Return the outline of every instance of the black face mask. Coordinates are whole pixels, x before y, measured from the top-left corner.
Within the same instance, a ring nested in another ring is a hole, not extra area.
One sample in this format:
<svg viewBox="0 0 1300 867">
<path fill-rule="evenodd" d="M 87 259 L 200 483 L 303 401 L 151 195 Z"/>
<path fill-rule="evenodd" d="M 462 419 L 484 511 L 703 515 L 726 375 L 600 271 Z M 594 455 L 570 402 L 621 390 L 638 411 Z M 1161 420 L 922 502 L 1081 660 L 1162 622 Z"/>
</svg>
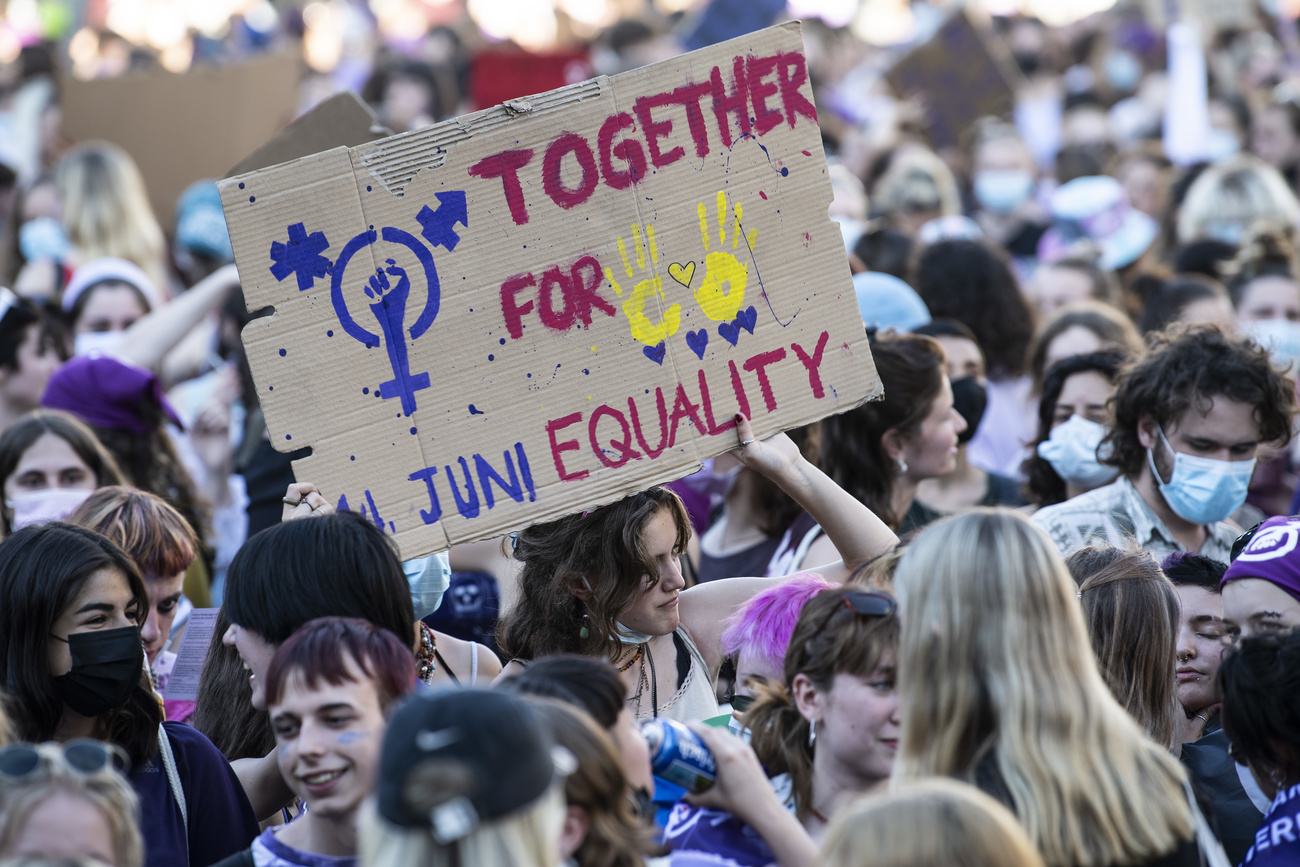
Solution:
<svg viewBox="0 0 1300 867">
<path fill-rule="evenodd" d="M 123 627 L 99 632 L 72 633 L 66 640 L 71 654 L 72 666 L 68 672 L 54 678 L 55 690 L 66 705 L 82 716 L 95 717 L 125 704 L 141 680 L 143 669 L 143 647 L 139 628 Z"/>
<path fill-rule="evenodd" d="M 1025 76 L 1030 77 L 1034 76 L 1041 68 L 1041 60 L 1037 53 L 1029 52 L 1014 52 L 1012 56 L 1015 62 Z"/>
<path fill-rule="evenodd" d="M 986 388 L 973 377 L 965 377 L 951 381 L 955 410 L 966 420 L 967 427 L 958 437 L 959 444 L 967 443 L 973 438 L 985 412 L 987 401 Z"/>
</svg>

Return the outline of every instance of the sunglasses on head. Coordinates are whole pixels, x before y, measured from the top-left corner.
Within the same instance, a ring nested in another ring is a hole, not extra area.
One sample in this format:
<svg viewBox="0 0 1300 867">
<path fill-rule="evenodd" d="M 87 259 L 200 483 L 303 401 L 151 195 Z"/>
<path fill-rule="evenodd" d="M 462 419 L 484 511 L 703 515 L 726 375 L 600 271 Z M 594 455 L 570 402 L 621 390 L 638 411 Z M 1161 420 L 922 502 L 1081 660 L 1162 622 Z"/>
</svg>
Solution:
<svg viewBox="0 0 1300 867">
<path fill-rule="evenodd" d="M 74 771 L 84 776 L 94 775 L 110 768 L 124 774 L 128 772 L 129 762 L 124 750 L 118 746 L 91 739 L 80 738 L 69 741 L 61 746 L 63 761 Z M 0 749 L 0 778 L 12 781 L 24 780 L 46 770 L 50 759 L 33 744 L 17 743 Z"/>
<path fill-rule="evenodd" d="M 889 594 L 882 591 L 852 591 L 841 594 L 840 603 L 858 616 L 871 617 L 887 617 L 896 613 L 897 605 L 896 600 Z M 834 615 L 840 611 L 840 605 L 834 605 L 808 640 L 811 641 L 821 634 Z"/>
</svg>

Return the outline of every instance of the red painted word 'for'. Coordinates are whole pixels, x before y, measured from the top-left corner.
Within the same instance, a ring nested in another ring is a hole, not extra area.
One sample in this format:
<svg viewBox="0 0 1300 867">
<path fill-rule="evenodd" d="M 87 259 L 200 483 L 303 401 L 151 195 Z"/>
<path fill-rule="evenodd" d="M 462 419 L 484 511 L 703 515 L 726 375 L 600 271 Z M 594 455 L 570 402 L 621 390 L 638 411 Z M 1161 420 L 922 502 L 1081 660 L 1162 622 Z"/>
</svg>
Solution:
<svg viewBox="0 0 1300 867">
<path fill-rule="evenodd" d="M 566 331 L 579 321 L 585 328 L 592 324 L 592 309 L 597 309 L 612 317 L 616 315 L 616 309 L 597 292 L 604 279 L 604 272 L 597 259 L 588 255 L 580 258 L 566 271 L 555 265 L 547 270 L 538 278 L 532 273 L 517 274 L 504 281 L 500 289 L 500 299 L 502 315 L 511 339 L 520 339 L 523 334 L 523 317 L 534 311 L 534 299 L 519 300 L 524 289 L 534 289 L 537 297 L 537 315 L 543 325 L 552 330 Z"/>
</svg>

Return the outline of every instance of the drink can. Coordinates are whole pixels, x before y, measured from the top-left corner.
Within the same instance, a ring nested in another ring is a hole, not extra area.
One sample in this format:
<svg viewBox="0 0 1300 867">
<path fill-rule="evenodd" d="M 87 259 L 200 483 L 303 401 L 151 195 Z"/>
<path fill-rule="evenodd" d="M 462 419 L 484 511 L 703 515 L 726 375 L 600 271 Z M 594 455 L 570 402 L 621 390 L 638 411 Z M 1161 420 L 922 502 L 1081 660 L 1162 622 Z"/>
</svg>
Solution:
<svg viewBox="0 0 1300 867">
<path fill-rule="evenodd" d="M 710 750 L 697 735 L 681 723 L 661 717 L 649 720 L 642 724 L 642 734 L 646 738 L 651 756 L 652 769 L 655 775 L 679 786 L 691 793 L 700 793 L 711 787 L 716 780 L 716 764 Z"/>
</svg>

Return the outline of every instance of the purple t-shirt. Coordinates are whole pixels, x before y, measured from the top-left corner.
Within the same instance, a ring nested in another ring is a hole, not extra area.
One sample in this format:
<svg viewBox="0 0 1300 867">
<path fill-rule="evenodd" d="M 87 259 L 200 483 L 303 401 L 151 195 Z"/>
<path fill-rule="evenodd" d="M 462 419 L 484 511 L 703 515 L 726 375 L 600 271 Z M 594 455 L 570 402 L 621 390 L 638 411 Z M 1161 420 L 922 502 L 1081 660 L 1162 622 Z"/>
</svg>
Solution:
<svg viewBox="0 0 1300 867">
<path fill-rule="evenodd" d="M 203 734 L 184 724 L 166 721 L 163 725 L 171 744 L 188 811 L 188 852 L 180 808 L 171 790 L 160 753 L 132 771 L 129 778 L 140 802 L 142 831 L 145 847 L 145 867 L 206 867 L 248 847 L 259 832 L 259 826 L 250 804 L 236 775 L 223 755 Z"/>
<path fill-rule="evenodd" d="M 1267 813 L 1242 864 L 1247 865 L 1267 865 L 1271 867 L 1297 867 L 1300 863 L 1300 785 L 1295 785 L 1278 792 Z"/>
</svg>

